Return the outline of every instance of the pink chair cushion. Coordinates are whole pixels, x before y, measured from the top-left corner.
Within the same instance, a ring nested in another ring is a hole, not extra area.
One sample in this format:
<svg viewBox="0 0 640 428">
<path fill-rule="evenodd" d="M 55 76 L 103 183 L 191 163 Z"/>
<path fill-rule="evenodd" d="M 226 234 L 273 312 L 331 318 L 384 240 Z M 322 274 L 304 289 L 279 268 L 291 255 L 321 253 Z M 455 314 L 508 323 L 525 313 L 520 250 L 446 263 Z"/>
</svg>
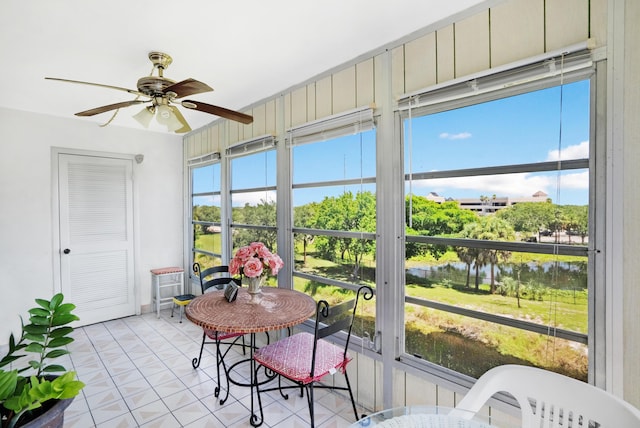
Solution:
<svg viewBox="0 0 640 428">
<path fill-rule="evenodd" d="M 236 337 L 241 336 L 244 334 L 240 333 L 220 332 L 215 330 L 205 329 L 205 333 L 210 339 L 215 340 L 224 340 Z"/>
<path fill-rule="evenodd" d="M 336 370 L 345 371 L 347 363 L 352 359 L 348 354 L 344 359 L 344 349 L 324 340 L 319 340 L 316 353 L 314 376 L 310 375 L 314 337 L 311 333 L 301 332 L 260 348 L 254 354 L 254 358 L 257 362 L 279 374 L 283 375 L 290 379 L 306 384 L 319 380 L 327 374 Z"/>
</svg>

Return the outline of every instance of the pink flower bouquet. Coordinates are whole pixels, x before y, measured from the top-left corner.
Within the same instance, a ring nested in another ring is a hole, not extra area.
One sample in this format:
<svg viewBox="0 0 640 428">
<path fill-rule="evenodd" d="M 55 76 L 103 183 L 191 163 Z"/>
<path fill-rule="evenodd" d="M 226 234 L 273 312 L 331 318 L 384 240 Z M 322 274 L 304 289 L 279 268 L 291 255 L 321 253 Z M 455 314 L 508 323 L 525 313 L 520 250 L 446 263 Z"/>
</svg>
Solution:
<svg viewBox="0 0 640 428">
<path fill-rule="evenodd" d="M 229 271 L 231 275 L 236 275 L 240 274 L 252 278 L 270 274 L 275 276 L 284 265 L 282 260 L 276 253 L 271 253 L 267 247 L 262 242 L 253 242 L 248 246 L 244 246 L 237 250 L 229 265 Z"/>
</svg>

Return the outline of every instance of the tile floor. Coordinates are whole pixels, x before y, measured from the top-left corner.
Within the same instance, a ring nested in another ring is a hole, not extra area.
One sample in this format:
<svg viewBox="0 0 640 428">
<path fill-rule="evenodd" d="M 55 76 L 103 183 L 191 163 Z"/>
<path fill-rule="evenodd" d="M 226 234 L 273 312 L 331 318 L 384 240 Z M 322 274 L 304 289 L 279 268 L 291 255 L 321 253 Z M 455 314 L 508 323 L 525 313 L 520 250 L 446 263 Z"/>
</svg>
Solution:
<svg viewBox="0 0 640 428">
<path fill-rule="evenodd" d="M 158 320 L 154 313 L 120 319 L 79 328 L 74 331 L 75 340 L 69 347 L 71 354 L 68 362 L 61 362 L 68 370 L 72 366 L 86 386 L 65 412 L 65 428 L 116 427 L 189 427 L 194 428 L 217 427 L 249 427 L 250 399 L 249 388 L 231 385 L 229 398 L 222 406 L 214 395 L 216 380 L 214 345 L 205 346 L 202 363 L 198 369 L 192 369 L 191 361 L 199 350 L 202 330 L 187 320 L 180 324 L 177 318 L 169 317 L 170 309 L 165 309 Z M 277 392 L 262 394 L 264 413 L 264 428 L 292 428 L 309 426 L 306 399 L 294 393 L 285 401 Z M 339 394 L 316 389 L 315 415 L 317 428 L 335 428 L 346 427 L 354 421 L 349 400 Z M 232 362 L 244 357 L 239 349 L 228 356 Z M 359 407 L 359 413 L 366 411 Z"/>
</svg>

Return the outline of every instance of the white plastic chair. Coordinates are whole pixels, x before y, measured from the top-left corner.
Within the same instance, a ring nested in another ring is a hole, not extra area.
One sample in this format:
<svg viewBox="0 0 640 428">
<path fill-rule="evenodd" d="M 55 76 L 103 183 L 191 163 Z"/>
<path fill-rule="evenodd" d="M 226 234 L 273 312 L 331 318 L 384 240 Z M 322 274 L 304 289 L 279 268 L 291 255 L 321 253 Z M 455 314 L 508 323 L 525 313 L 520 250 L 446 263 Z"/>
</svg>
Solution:
<svg viewBox="0 0 640 428">
<path fill-rule="evenodd" d="M 542 369 L 517 365 L 504 365 L 491 369 L 481 376 L 452 412 L 453 414 L 457 409 L 478 412 L 495 393 L 508 392 L 518 401 L 522 414 L 522 428 L 622 428 L 640 427 L 640 411 L 628 403 L 601 389 L 569 377 Z M 460 412 L 461 416 L 469 418 L 469 413 Z"/>
</svg>

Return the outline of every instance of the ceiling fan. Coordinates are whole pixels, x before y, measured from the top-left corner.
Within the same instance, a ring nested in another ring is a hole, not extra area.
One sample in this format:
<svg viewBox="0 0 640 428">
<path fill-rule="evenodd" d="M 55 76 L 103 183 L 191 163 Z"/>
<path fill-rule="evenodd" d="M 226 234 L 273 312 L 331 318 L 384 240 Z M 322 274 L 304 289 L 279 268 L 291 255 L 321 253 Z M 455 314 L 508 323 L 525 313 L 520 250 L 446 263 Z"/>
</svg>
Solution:
<svg viewBox="0 0 640 428">
<path fill-rule="evenodd" d="M 155 116 L 158 123 L 166 126 L 169 131 L 180 133 L 189 132 L 191 129 L 180 111 L 174 103 L 179 103 L 182 107 L 203 112 L 247 124 L 253 121 L 252 116 L 225 108 L 192 100 L 175 101 L 187 96 L 212 91 L 211 87 L 206 84 L 191 78 L 177 82 L 163 76 L 163 72 L 172 62 L 172 58 L 168 54 L 153 51 L 147 55 L 154 67 L 150 76 L 140 78 L 137 83 L 137 90 L 96 83 L 50 77 L 44 79 L 103 87 L 127 92 L 137 96 L 135 99 L 99 107 L 76 113 L 75 116 L 90 116 L 138 104 L 151 103 L 133 117 L 145 127 L 149 126 L 151 119 Z M 157 76 L 152 75 L 157 69 Z"/>
</svg>

